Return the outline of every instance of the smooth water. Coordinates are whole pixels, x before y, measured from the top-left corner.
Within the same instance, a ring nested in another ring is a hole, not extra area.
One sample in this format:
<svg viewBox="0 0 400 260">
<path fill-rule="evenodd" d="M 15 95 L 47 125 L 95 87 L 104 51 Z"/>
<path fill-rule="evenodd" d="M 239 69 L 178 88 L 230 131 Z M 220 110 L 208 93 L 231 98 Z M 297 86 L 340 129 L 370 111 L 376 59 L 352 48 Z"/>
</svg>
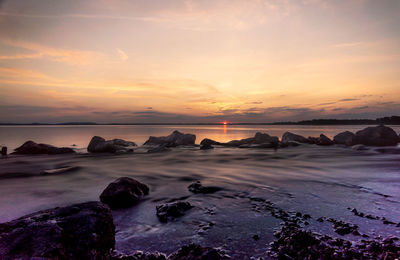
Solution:
<svg viewBox="0 0 400 260">
<path fill-rule="evenodd" d="M 130 176 L 150 186 L 150 193 L 135 207 L 112 211 L 116 228 L 116 249 L 128 253 L 134 250 L 172 252 L 183 245 L 194 242 L 202 245 L 223 248 L 235 259 L 249 259 L 253 257 L 264 257 L 270 242 L 274 240 L 273 232 L 280 229 L 280 220 L 273 217 L 269 211 L 263 209 L 257 198 L 266 199 L 284 211 L 306 213 L 312 216 L 306 229 L 353 241 L 359 241 L 363 237 L 350 235 L 340 236 L 333 231 L 332 223 L 315 221 L 320 217 L 332 218 L 359 225 L 359 231 L 371 238 L 393 236 L 400 237 L 400 227 L 395 227 L 400 221 L 400 154 L 383 154 L 374 148 L 363 151 L 357 151 L 347 147 L 336 145 L 326 147 L 305 144 L 300 146 L 280 149 L 217 148 L 210 150 L 201 150 L 197 147 L 172 148 L 169 152 L 149 154 L 79 154 L 0 157 L 0 222 L 7 221 L 38 210 L 99 199 L 99 195 L 107 185 L 118 177 Z M 26 127 L 0 127 L 1 142 L 13 148 L 29 139 L 61 146 L 76 144 L 78 148 L 85 148 L 93 135 L 131 140 L 141 144 L 151 135 L 166 135 L 177 129 L 185 133 L 197 134 L 197 143 L 206 137 L 221 141 L 248 137 L 259 131 L 279 136 L 286 130 L 307 136 L 316 136 L 323 132 L 330 137 L 344 130 L 356 131 L 366 126 L 359 126 L 192 126 L 30 126 Z M 156 205 L 175 200 L 189 201 L 194 207 L 186 215 L 172 222 L 162 223 L 156 218 Z M 211 194 L 194 194 L 188 191 L 187 186 L 199 179 L 203 184 L 221 187 L 221 191 Z M 363 213 L 386 218 L 396 224 L 384 225 L 381 220 L 372 220 L 356 216 L 347 208 L 354 208 Z M 70 171 L 52 174 L 43 174 L 44 170 L 63 168 L 72 167 Z M 251 238 L 256 234 L 261 238 L 257 241 Z M 393 147 L 394 151 L 400 152 L 400 148 Z"/>
<path fill-rule="evenodd" d="M 191 133 L 196 135 L 196 143 L 200 143 L 203 138 L 209 138 L 217 141 L 224 142 L 236 139 L 246 138 L 252 136 L 257 132 L 264 132 L 276 136 L 281 137 L 284 132 L 288 131 L 306 136 L 318 136 L 322 133 L 331 138 L 338 133 L 348 130 L 354 132 L 362 129 L 368 126 L 355 125 L 337 126 L 311 126 L 289 125 L 231 125 L 192 125 L 188 126 L 176 125 L 113 125 L 71 126 L 62 125 L 58 126 L 0 126 L 0 146 L 7 146 L 10 152 L 28 140 L 60 146 L 69 147 L 86 148 L 91 138 L 95 135 L 101 136 L 107 139 L 119 138 L 135 142 L 139 145 L 143 144 L 150 136 L 163 136 L 168 135 L 176 129 L 184 133 Z M 400 126 L 391 126 L 395 131 L 400 132 Z"/>
</svg>

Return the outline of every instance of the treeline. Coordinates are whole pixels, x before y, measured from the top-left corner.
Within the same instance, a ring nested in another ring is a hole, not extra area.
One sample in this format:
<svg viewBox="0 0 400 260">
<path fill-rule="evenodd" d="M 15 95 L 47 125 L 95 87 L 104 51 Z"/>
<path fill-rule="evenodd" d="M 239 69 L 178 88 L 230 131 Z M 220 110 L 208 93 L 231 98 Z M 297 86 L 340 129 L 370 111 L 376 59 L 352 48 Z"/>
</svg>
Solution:
<svg viewBox="0 0 400 260">
<path fill-rule="evenodd" d="M 307 120 L 295 122 L 281 122 L 273 123 L 273 125 L 374 125 L 378 124 L 393 125 L 400 125 L 400 116 L 393 116 L 389 117 L 386 117 L 374 119 L 319 119 Z"/>
</svg>

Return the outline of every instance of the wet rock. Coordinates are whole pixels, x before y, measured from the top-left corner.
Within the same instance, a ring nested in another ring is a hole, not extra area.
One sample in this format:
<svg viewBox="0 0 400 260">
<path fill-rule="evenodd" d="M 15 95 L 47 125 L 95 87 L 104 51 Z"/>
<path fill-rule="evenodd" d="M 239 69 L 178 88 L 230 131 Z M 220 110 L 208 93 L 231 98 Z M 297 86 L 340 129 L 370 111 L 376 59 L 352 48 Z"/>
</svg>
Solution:
<svg viewBox="0 0 400 260">
<path fill-rule="evenodd" d="M 112 208 L 124 208 L 132 206 L 138 202 L 141 198 L 149 193 L 149 189 L 147 185 L 128 177 L 121 177 L 116 180 L 108 185 L 104 191 L 100 194 L 100 200 L 104 203 L 108 205 Z"/>
<path fill-rule="evenodd" d="M 247 148 L 265 148 L 278 147 L 279 143 L 279 139 L 275 136 L 271 136 L 265 133 L 263 133 L 257 132 L 254 137 L 238 140 L 233 140 L 229 142 L 224 144 L 224 145 L 229 146 Z"/>
<path fill-rule="evenodd" d="M 110 260 L 167 260 L 167 256 L 164 254 L 158 252 L 148 253 L 150 252 L 135 251 L 135 252 L 128 254 L 114 252 Z"/>
<path fill-rule="evenodd" d="M 205 247 L 195 244 L 191 244 L 187 246 L 184 246 L 169 256 L 169 260 L 212 260 L 229 259 L 229 257 L 219 250 L 213 248 Z"/>
<path fill-rule="evenodd" d="M 114 236 L 115 232 L 112 215 L 110 209 L 100 202 L 87 202 L 66 207 L 50 209 L 34 213 L 9 222 L 0 224 L 0 259 L 25 259 L 40 258 L 63 259 L 109 259 L 110 255 L 110 251 L 114 248 L 115 242 Z"/>
<path fill-rule="evenodd" d="M 48 144 L 44 144 L 40 143 L 38 144 L 32 141 L 27 141 L 21 146 L 15 149 L 15 152 L 12 154 L 47 154 L 51 155 L 58 154 L 75 153 L 75 151 L 74 150 L 70 148 L 64 147 L 59 148 Z"/>
<path fill-rule="evenodd" d="M 1 154 L 2 156 L 6 156 L 7 154 L 7 147 L 6 146 L 2 146 L 1 149 Z"/>
<path fill-rule="evenodd" d="M 345 131 L 340 133 L 335 136 L 334 137 L 333 142 L 337 144 L 343 144 L 347 146 L 351 146 L 354 144 L 354 140 L 355 134 L 349 131 Z"/>
<path fill-rule="evenodd" d="M 171 150 L 164 145 L 159 145 L 157 146 L 151 146 L 147 151 L 147 153 L 157 153 L 170 151 Z"/>
<path fill-rule="evenodd" d="M 333 145 L 335 143 L 332 140 L 323 134 L 322 134 L 318 137 L 308 137 L 308 140 L 310 144 L 315 144 L 323 146 Z"/>
<path fill-rule="evenodd" d="M 193 145 L 195 144 L 196 136 L 192 134 L 184 134 L 176 130 L 173 133 L 168 136 L 158 137 L 150 136 L 148 140 L 143 144 L 146 145 L 163 145 L 166 147 L 174 147 L 182 145 Z"/>
<path fill-rule="evenodd" d="M 206 138 L 204 139 L 200 142 L 200 145 L 221 145 L 222 143 Z"/>
<path fill-rule="evenodd" d="M 400 147 L 385 147 L 381 148 L 377 148 L 374 150 L 380 153 L 387 154 L 400 154 Z"/>
<path fill-rule="evenodd" d="M 201 150 L 205 150 L 214 149 L 214 147 L 212 145 L 207 143 L 208 144 L 202 144 L 200 147 Z"/>
<path fill-rule="evenodd" d="M 217 187 L 210 186 L 208 187 L 202 185 L 200 181 L 196 181 L 188 186 L 188 190 L 194 193 L 200 193 L 204 194 L 213 193 L 221 190 L 221 188 Z"/>
<path fill-rule="evenodd" d="M 399 136 L 397 134 L 392 128 L 384 126 L 385 125 L 378 125 L 380 126 L 372 127 L 368 127 L 364 129 L 357 132 L 356 132 L 354 140 L 355 145 L 356 144 L 361 144 L 369 146 L 389 146 L 396 145 L 400 140 Z"/>
<path fill-rule="evenodd" d="M 290 132 L 285 132 L 282 136 L 281 142 L 286 143 L 292 141 L 298 142 L 301 143 L 309 143 L 309 140 L 306 138 L 300 135 L 295 134 Z"/>
<path fill-rule="evenodd" d="M 334 228 L 335 232 L 342 236 L 345 235 L 349 234 L 357 230 L 358 230 L 358 226 L 353 224 L 347 223 L 343 221 L 337 220 L 330 218 L 328 221 L 332 223 L 333 223 Z"/>
<path fill-rule="evenodd" d="M 137 145 L 133 142 L 126 141 L 121 139 L 115 139 L 106 141 L 104 138 L 97 136 L 93 136 L 87 148 L 87 151 L 91 153 L 120 153 L 133 152 L 133 149 L 127 147 L 132 147 Z"/>
<path fill-rule="evenodd" d="M 184 215 L 186 211 L 192 208 L 191 204 L 187 202 L 172 202 L 174 203 L 169 203 L 156 206 L 156 214 L 160 221 L 162 222 L 166 222 L 182 216 Z"/>
</svg>

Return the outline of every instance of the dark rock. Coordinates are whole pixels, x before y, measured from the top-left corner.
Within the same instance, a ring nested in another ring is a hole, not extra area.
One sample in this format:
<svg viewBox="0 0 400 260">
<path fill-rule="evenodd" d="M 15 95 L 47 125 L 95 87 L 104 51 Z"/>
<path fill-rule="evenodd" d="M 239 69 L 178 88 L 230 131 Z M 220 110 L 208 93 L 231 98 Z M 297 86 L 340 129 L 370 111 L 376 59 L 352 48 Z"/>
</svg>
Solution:
<svg viewBox="0 0 400 260">
<path fill-rule="evenodd" d="M 208 144 L 202 144 L 200 147 L 201 151 L 202 150 L 214 149 L 214 147 L 210 144 L 206 143 Z"/>
<path fill-rule="evenodd" d="M 265 133 L 263 133 L 257 132 L 254 137 L 238 140 L 233 140 L 229 142 L 224 144 L 224 145 L 229 146 L 247 148 L 267 148 L 278 147 L 279 143 L 279 139 L 275 136 L 271 136 Z"/>
<path fill-rule="evenodd" d="M 7 154 L 7 147 L 6 146 L 2 146 L 1 149 L 1 154 L 2 156 L 6 156 Z"/>
<path fill-rule="evenodd" d="M 157 146 L 151 146 L 147 151 L 147 153 L 157 153 L 170 151 L 171 150 L 164 145 L 159 145 Z"/>
<path fill-rule="evenodd" d="M 260 239 L 259 235 L 256 234 L 255 236 L 254 234 L 252 238 L 257 241 L 258 240 Z"/>
<path fill-rule="evenodd" d="M 290 132 L 285 132 L 282 137 L 282 142 L 285 143 L 293 141 L 301 143 L 309 143 L 309 140 L 306 138 L 300 135 L 295 134 Z"/>
<path fill-rule="evenodd" d="M 334 137 L 333 142 L 337 144 L 343 144 L 347 146 L 351 146 L 354 144 L 354 140 L 355 134 L 349 131 L 345 131 L 340 133 L 335 136 Z"/>
<path fill-rule="evenodd" d="M 369 150 L 367 147 L 361 144 L 359 144 L 352 146 L 351 149 L 358 151 L 364 151 Z"/>
<path fill-rule="evenodd" d="M 126 141 L 121 139 L 115 139 L 106 141 L 104 138 L 98 136 L 94 136 L 91 140 L 87 148 L 87 151 L 91 153 L 121 153 L 132 152 L 133 150 L 126 147 L 130 147 L 135 146 L 137 145 L 133 142 Z"/>
<path fill-rule="evenodd" d="M 377 148 L 374 150 L 380 153 L 387 154 L 400 154 L 400 148 L 398 147 L 383 147 L 381 148 Z"/>
<path fill-rule="evenodd" d="M 104 203 L 108 205 L 112 208 L 122 208 L 129 207 L 137 203 L 143 196 L 148 194 L 149 190 L 148 186 L 133 179 L 128 177 L 121 177 L 116 180 L 108 185 L 104 191 L 100 194 L 100 200 Z"/>
<path fill-rule="evenodd" d="M 64 147 L 59 148 L 51 145 L 46 144 L 42 144 L 42 143 L 38 144 L 32 141 L 27 141 L 21 146 L 15 149 L 14 155 L 15 154 L 48 154 L 52 155 L 57 154 L 76 153 L 75 152 L 74 150 L 70 148 Z"/>
<path fill-rule="evenodd" d="M 169 203 L 156 206 L 156 214 L 157 216 L 161 222 L 166 222 L 182 216 L 184 215 L 186 211 L 192 208 L 191 204 L 187 202 L 172 202 L 174 203 Z"/>
<path fill-rule="evenodd" d="M 191 244 L 187 246 L 184 246 L 169 256 L 169 260 L 212 260 L 229 259 L 229 257 L 225 255 L 219 250 L 213 248 L 205 247 L 195 244 Z"/>
<path fill-rule="evenodd" d="M 113 255 L 112 255 L 110 260 L 167 260 L 167 259 L 166 255 L 158 252 L 149 253 L 149 252 L 136 251 L 134 252 L 129 254 L 117 253 L 115 251 Z"/>
<path fill-rule="evenodd" d="M 210 186 L 208 187 L 202 185 L 200 181 L 196 181 L 188 186 L 188 190 L 194 193 L 203 193 L 201 194 L 213 193 L 221 190 L 221 188 L 217 187 Z"/>
<path fill-rule="evenodd" d="M 115 232 L 112 215 L 110 209 L 100 202 L 87 202 L 66 207 L 50 209 L 34 213 L 9 222 L 0 224 L 0 259 L 30 259 L 34 258 L 69 259 L 109 259 L 110 255 L 110 251 L 114 248 L 115 242 L 114 236 Z"/>
<path fill-rule="evenodd" d="M 222 143 L 206 138 L 204 139 L 200 142 L 200 145 L 221 145 Z"/>
<path fill-rule="evenodd" d="M 332 145 L 335 143 L 329 138 L 323 134 L 322 133 L 318 139 L 316 144 L 319 145 L 325 146 Z"/>
<path fill-rule="evenodd" d="M 169 136 L 157 137 L 150 136 L 148 140 L 143 144 L 146 145 L 163 145 L 166 147 L 174 147 L 182 145 L 193 145 L 195 144 L 196 136 L 192 134 L 184 134 L 176 130 L 171 134 Z"/>
<path fill-rule="evenodd" d="M 396 145 L 400 140 L 399 136 L 397 134 L 392 128 L 381 125 L 380 126 L 372 127 L 368 127 L 364 129 L 357 132 L 356 132 L 354 140 L 355 145 L 356 144 L 361 144 L 369 146 L 389 146 Z"/>
</svg>

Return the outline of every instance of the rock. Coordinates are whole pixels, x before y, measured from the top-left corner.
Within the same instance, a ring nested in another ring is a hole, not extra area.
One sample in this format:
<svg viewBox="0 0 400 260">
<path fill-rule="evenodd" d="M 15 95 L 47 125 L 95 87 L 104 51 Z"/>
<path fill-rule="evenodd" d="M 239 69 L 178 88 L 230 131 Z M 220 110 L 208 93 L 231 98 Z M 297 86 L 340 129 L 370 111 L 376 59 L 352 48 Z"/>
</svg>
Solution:
<svg viewBox="0 0 400 260">
<path fill-rule="evenodd" d="M 106 141 L 104 138 L 98 136 L 94 136 L 91 140 L 87 148 L 87 151 L 91 153 L 120 153 L 133 152 L 133 149 L 129 149 L 128 147 L 135 146 L 137 145 L 133 142 L 126 141 L 121 139 L 115 139 Z"/>
<path fill-rule="evenodd" d="M 115 227 L 110 209 L 100 202 L 87 202 L 66 207 L 50 209 L 34 213 L 9 222 L 0 224 L 0 259 L 30 259 L 34 258 L 69 259 L 109 259 L 110 255 L 110 251 L 114 248 L 115 242 Z"/>
<path fill-rule="evenodd" d="M 183 202 L 179 201 L 180 202 L 176 202 L 164 204 L 156 206 L 156 214 L 160 221 L 162 222 L 166 222 L 173 219 L 183 216 L 185 212 L 186 211 L 192 208 L 191 204 L 187 202 Z"/>
<path fill-rule="evenodd" d="M 6 156 L 7 154 L 7 147 L 6 146 L 2 146 L 1 149 L 1 154 L 2 156 Z"/>
<path fill-rule="evenodd" d="M 285 132 L 282 137 L 282 142 L 285 143 L 292 141 L 295 141 L 301 143 L 309 143 L 309 140 L 306 138 L 300 135 L 295 134 L 290 132 Z"/>
<path fill-rule="evenodd" d="M 184 246 L 169 256 L 168 259 L 173 260 L 212 260 L 229 259 L 229 257 L 224 254 L 219 250 L 213 248 L 205 247 L 195 244 L 189 244 L 191 245 Z"/>
<path fill-rule="evenodd" d="M 354 140 L 355 134 L 349 131 L 345 131 L 340 133 L 335 136 L 334 137 L 333 142 L 337 144 L 343 144 L 347 146 L 351 146 L 354 144 Z"/>
<path fill-rule="evenodd" d="M 138 202 L 143 196 L 148 195 L 149 191 L 148 186 L 133 179 L 128 177 L 121 177 L 116 180 L 108 185 L 104 191 L 100 194 L 100 200 L 104 203 L 108 205 L 112 208 L 124 208 L 132 206 Z"/>
<path fill-rule="evenodd" d="M 204 139 L 200 142 L 200 145 L 221 145 L 222 143 L 206 138 Z"/>
<path fill-rule="evenodd" d="M 166 152 L 171 150 L 164 145 L 157 145 L 159 146 L 154 146 L 150 147 L 147 151 L 147 153 L 153 153 Z"/>
<path fill-rule="evenodd" d="M 392 128 L 384 126 L 385 125 L 378 125 L 380 126 L 372 127 L 368 127 L 364 129 L 357 132 L 356 133 L 354 139 L 354 143 L 357 144 L 361 144 L 369 146 L 389 146 L 396 145 L 400 140 L 399 136 L 397 134 Z"/>
<path fill-rule="evenodd" d="M 374 150 L 380 153 L 387 154 L 400 154 L 400 147 L 385 147 L 381 148 L 377 148 Z"/>
<path fill-rule="evenodd" d="M 318 139 L 316 144 L 319 145 L 325 146 L 332 145 L 335 143 L 329 138 L 323 134 L 322 133 Z"/>
<path fill-rule="evenodd" d="M 310 144 L 315 144 L 325 146 L 332 145 L 334 144 L 332 140 L 323 134 L 322 134 L 318 137 L 308 137 L 308 140 Z"/>
<path fill-rule="evenodd" d="M 257 132 L 254 137 L 238 140 L 233 140 L 229 142 L 224 144 L 224 145 L 229 146 L 245 148 L 269 148 L 278 147 L 279 143 L 279 139 L 275 136 L 271 136 L 265 133 L 263 133 Z"/>
<path fill-rule="evenodd" d="M 213 193 L 221 190 L 221 188 L 217 187 L 210 186 L 208 187 L 202 185 L 200 181 L 196 181 L 188 186 L 188 190 L 194 193 L 200 193 L 204 194 Z"/>
<path fill-rule="evenodd" d="M 208 144 L 204 144 L 200 146 L 200 150 L 204 150 L 213 149 L 215 148 L 210 144 L 206 143 Z"/>
<path fill-rule="evenodd" d="M 150 136 L 148 140 L 143 144 L 146 145 L 154 145 L 158 146 L 159 145 L 163 145 L 166 147 L 174 147 L 182 145 L 194 145 L 195 143 L 196 136 L 192 134 L 184 134 L 176 130 L 171 134 L 168 136 L 158 137 Z"/>
<path fill-rule="evenodd" d="M 166 255 L 158 252 L 148 253 L 150 252 L 135 251 L 135 252 L 128 254 L 126 254 L 114 252 L 110 260 L 167 260 L 167 259 Z"/>
<path fill-rule="evenodd" d="M 58 154 L 75 153 L 75 151 L 74 150 L 70 148 L 64 147 L 59 148 L 51 145 L 46 144 L 42 144 L 42 143 L 38 144 L 32 141 L 27 141 L 21 146 L 15 149 L 15 152 L 12 154 L 47 154 L 51 155 Z"/>
</svg>

